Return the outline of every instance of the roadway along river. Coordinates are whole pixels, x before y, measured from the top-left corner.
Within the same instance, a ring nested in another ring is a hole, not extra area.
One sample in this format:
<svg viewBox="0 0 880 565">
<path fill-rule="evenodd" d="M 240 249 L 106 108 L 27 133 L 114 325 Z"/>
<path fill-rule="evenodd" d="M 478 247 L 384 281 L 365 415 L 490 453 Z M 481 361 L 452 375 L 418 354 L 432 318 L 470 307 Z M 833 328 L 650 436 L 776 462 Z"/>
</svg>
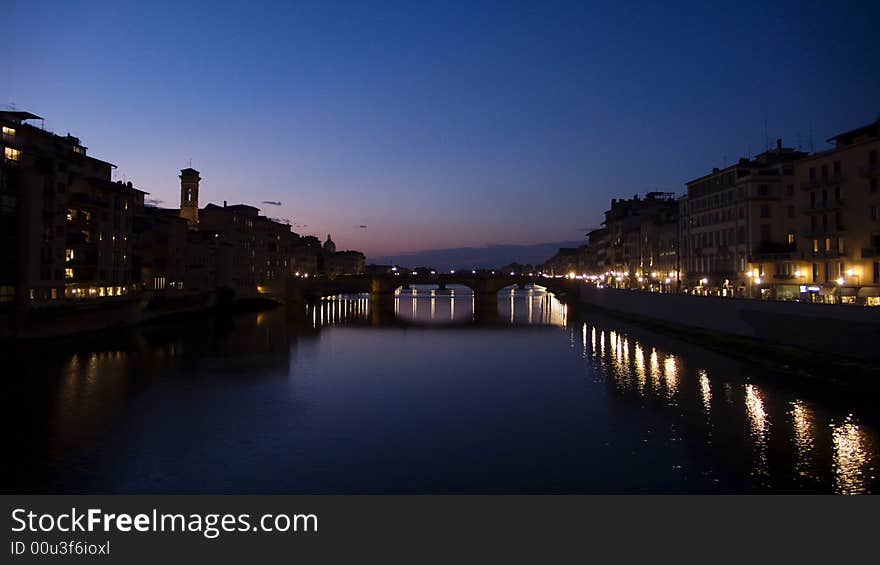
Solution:
<svg viewBox="0 0 880 565">
<path fill-rule="evenodd" d="M 195 317 L 108 334 L 22 346 L 3 354 L 10 426 L 2 465 L 5 492 L 93 493 L 481 493 L 878 492 L 877 410 L 866 400 L 800 384 L 730 357 L 612 319 L 570 314 L 553 296 L 536 291 L 501 292 L 496 317 L 473 324 L 473 297 L 460 287 L 451 292 L 405 291 L 379 312 L 366 296 L 336 297 L 300 312 L 274 310 L 218 317 Z"/>
</svg>

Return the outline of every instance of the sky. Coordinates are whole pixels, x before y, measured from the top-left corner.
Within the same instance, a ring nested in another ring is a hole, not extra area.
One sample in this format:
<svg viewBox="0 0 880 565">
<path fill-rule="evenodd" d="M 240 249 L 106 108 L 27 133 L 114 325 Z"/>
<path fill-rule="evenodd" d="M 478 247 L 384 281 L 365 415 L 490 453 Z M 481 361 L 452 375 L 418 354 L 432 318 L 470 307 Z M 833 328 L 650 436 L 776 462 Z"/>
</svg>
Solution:
<svg viewBox="0 0 880 565">
<path fill-rule="evenodd" d="M 191 164 L 202 173 L 201 203 L 241 202 L 259 206 L 266 216 L 289 219 L 299 234 L 332 235 L 339 249 L 361 249 L 372 259 L 427 250 L 582 240 L 585 230 L 599 225 L 610 199 L 655 190 L 683 192 L 683 183 L 782 139 L 787 146 L 821 150 L 830 135 L 865 124 L 880 115 L 880 54 L 876 42 L 877 2 L 410 2 L 160 2 L 52 2 L 0 0 L 0 19 L 5 20 L 0 104 L 44 116 L 47 130 L 79 136 L 92 155 L 117 164 L 116 178 L 131 181 L 164 206 L 179 205 L 179 170 Z"/>
</svg>

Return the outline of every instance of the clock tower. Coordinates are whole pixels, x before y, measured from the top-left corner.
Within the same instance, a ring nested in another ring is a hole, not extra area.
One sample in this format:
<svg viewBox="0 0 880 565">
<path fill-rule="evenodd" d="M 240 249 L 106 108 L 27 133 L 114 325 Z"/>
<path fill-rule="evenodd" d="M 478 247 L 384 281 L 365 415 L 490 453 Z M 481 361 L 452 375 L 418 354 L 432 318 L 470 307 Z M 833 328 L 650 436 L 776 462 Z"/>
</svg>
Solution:
<svg viewBox="0 0 880 565">
<path fill-rule="evenodd" d="M 182 169 L 179 177 L 181 181 L 180 206 L 180 217 L 185 218 L 190 228 L 196 227 L 198 223 L 198 199 L 199 183 L 201 179 L 198 171 L 192 168 Z"/>
</svg>

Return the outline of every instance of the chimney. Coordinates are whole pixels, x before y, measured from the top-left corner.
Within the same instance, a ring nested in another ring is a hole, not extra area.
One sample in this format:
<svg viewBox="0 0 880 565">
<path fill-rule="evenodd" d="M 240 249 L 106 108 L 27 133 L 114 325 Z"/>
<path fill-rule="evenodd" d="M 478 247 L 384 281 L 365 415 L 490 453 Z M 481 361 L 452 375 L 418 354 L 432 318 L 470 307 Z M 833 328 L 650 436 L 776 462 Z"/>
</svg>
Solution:
<svg viewBox="0 0 880 565">
<path fill-rule="evenodd" d="M 225 199 L 223 202 L 223 207 L 226 208 L 227 206 L 227 202 Z"/>
</svg>

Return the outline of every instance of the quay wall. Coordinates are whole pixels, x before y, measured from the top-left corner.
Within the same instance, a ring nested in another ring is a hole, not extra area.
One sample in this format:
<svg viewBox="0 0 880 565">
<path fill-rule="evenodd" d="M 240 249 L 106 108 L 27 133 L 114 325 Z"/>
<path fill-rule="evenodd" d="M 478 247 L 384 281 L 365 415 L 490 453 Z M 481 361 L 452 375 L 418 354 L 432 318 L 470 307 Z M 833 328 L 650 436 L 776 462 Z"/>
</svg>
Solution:
<svg viewBox="0 0 880 565">
<path fill-rule="evenodd" d="M 797 347 L 816 352 L 857 359 L 880 362 L 880 308 L 732 298 L 724 298 L 677 294 L 666 294 L 582 286 L 577 294 L 581 303 L 601 309 L 678 326 L 750 338 L 766 342 Z"/>
</svg>

